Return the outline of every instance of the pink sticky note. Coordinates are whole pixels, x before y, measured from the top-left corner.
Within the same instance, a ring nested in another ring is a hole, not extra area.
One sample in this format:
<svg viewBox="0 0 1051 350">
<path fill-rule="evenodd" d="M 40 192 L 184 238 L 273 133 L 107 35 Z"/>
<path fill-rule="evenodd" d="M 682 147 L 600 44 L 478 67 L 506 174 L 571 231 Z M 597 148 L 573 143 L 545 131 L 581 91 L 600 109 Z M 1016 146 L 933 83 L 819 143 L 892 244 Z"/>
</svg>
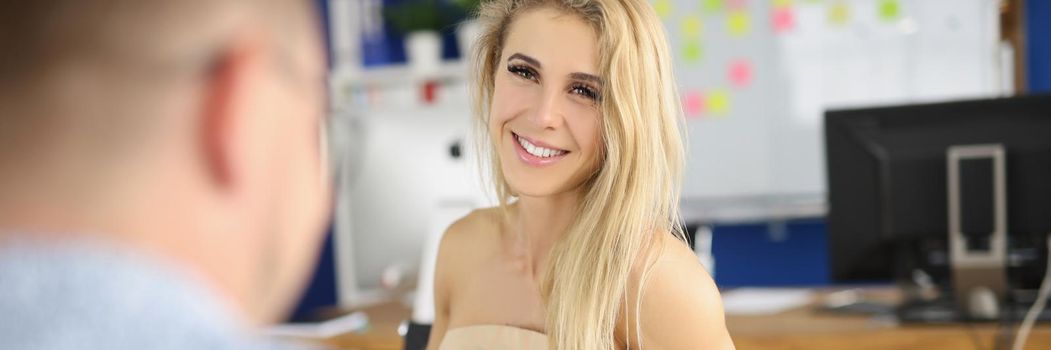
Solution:
<svg viewBox="0 0 1051 350">
<path fill-rule="evenodd" d="M 747 0 L 729 0 L 727 4 L 728 8 L 736 10 L 745 9 L 747 6 Z"/>
<path fill-rule="evenodd" d="M 772 18 L 773 26 L 776 33 L 783 33 L 792 30 L 795 24 L 795 15 L 792 7 L 787 6 L 785 7 L 779 7 L 774 10 Z"/>
<path fill-rule="evenodd" d="M 687 119 L 695 119 L 699 118 L 703 115 L 705 107 L 705 100 L 703 92 L 692 90 L 686 93 L 684 97 L 684 108 Z"/>
<path fill-rule="evenodd" d="M 753 71 L 751 63 L 746 59 L 736 59 L 730 64 L 728 72 L 728 77 L 734 86 L 740 88 L 748 86 L 752 79 L 752 75 Z"/>
</svg>

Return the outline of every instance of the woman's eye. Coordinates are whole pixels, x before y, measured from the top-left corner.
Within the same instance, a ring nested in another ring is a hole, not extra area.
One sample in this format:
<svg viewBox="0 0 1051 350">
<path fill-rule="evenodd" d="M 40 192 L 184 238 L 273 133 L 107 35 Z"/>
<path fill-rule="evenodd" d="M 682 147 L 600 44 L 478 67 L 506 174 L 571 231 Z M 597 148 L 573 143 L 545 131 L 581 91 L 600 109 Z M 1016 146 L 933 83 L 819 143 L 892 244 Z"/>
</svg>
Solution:
<svg viewBox="0 0 1051 350">
<path fill-rule="evenodd" d="M 518 65 L 508 65 L 508 71 L 522 78 L 529 80 L 536 81 L 536 75 L 534 71 L 530 68 Z"/>
<path fill-rule="evenodd" d="M 599 98 L 598 94 L 593 88 L 583 85 L 577 85 L 572 87 L 571 93 L 577 94 L 585 97 L 589 99 L 597 101 Z"/>
</svg>

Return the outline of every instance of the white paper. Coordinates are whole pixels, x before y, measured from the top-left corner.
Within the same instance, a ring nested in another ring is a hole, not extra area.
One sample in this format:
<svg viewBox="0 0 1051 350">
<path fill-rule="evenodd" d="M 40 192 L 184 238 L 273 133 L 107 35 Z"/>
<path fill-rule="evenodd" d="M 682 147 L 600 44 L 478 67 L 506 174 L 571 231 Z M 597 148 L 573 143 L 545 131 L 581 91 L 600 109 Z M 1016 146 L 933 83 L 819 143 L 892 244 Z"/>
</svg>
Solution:
<svg viewBox="0 0 1051 350">
<path fill-rule="evenodd" d="M 307 323 L 285 324 L 276 325 L 264 331 L 264 335 L 278 337 L 308 339 L 323 339 L 332 337 L 338 335 L 367 329 L 369 324 L 368 316 L 363 312 L 358 311 L 341 317 L 318 323 Z"/>
<path fill-rule="evenodd" d="M 727 315 L 769 315 L 808 305 L 814 300 L 814 292 L 809 289 L 765 288 L 739 288 L 722 293 L 724 310 Z"/>
</svg>

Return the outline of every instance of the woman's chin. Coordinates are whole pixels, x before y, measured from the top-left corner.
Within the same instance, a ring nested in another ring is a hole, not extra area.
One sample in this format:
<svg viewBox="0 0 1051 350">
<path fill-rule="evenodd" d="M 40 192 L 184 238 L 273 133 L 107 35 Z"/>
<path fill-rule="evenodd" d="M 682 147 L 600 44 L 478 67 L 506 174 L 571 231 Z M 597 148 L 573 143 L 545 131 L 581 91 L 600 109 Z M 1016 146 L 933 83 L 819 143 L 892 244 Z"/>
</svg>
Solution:
<svg viewBox="0 0 1051 350">
<path fill-rule="evenodd" d="M 510 187 L 515 196 L 520 198 L 524 197 L 533 198 L 540 198 L 553 196 L 562 192 L 555 186 L 541 186 L 537 184 L 531 184 L 528 186 L 516 186 L 512 183 Z"/>
<path fill-rule="evenodd" d="M 571 192 L 580 187 L 580 185 L 573 186 L 567 181 L 539 181 L 532 179 L 525 181 L 516 181 L 509 177 L 507 182 L 513 194 L 517 197 L 542 198 L 555 196 L 565 194 Z"/>
<path fill-rule="evenodd" d="M 547 197 L 564 194 L 578 189 L 582 186 L 584 181 L 581 181 L 579 173 L 570 175 L 557 171 L 539 172 L 532 169 L 524 169 L 505 164 L 503 168 L 505 181 L 515 196 L 520 197 L 531 197 L 536 198 Z"/>
</svg>

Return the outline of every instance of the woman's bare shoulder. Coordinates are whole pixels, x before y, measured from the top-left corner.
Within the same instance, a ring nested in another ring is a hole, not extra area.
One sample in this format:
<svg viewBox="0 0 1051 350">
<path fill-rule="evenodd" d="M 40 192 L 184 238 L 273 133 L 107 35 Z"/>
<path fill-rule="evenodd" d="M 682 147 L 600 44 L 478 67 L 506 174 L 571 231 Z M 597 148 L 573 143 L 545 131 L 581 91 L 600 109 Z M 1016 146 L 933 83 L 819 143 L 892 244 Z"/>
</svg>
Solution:
<svg viewBox="0 0 1051 350">
<path fill-rule="evenodd" d="M 459 246 L 464 243 L 469 243 L 488 236 L 492 236 L 499 230 L 502 214 L 500 208 L 496 207 L 491 207 L 474 210 L 456 221 L 448 227 L 443 237 L 443 247 L 447 244 Z"/>
<path fill-rule="evenodd" d="M 720 294 L 712 278 L 700 263 L 698 258 L 685 242 L 668 233 L 657 234 L 652 253 L 646 264 L 641 264 L 632 275 L 629 282 L 629 300 L 638 301 L 641 294 L 641 303 L 637 314 L 634 303 L 627 305 L 632 322 L 640 315 L 643 346 L 664 349 L 732 349 L 733 345 L 725 326 L 725 319 Z M 629 326 L 629 332 L 633 345 L 638 343 L 637 334 Z"/>
<path fill-rule="evenodd" d="M 497 243 L 502 213 L 500 208 L 493 207 L 475 210 L 456 221 L 448 227 L 442 237 L 438 257 L 440 268 L 452 269 L 457 272 L 466 265 L 458 263 L 474 256 L 483 251 L 492 251 L 486 247 Z"/>
<path fill-rule="evenodd" d="M 501 212 L 499 208 L 486 208 L 475 210 L 452 223 L 442 236 L 435 268 L 434 283 L 435 319 L 431 334 L 432 343 L 427 349 L 435 349 L 441 341 L 450 322 L 454 322 L 452 311 L 455 297 L 465 278 L 471 276 L 479 267 L 486 251 L 491 251 L 491 246 L 496 240 L 494 232 L 500 227 Z"/>
</svg>

